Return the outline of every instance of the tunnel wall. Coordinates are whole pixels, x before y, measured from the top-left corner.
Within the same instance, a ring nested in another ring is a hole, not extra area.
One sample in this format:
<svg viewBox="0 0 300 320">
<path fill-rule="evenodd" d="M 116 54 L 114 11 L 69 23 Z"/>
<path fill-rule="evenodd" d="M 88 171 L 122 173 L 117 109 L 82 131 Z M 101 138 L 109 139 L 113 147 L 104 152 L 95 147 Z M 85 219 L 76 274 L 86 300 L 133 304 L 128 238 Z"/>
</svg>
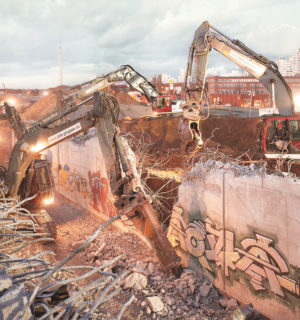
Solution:
<svg viewBox="0 0 300 320">
<path fill-rule="evenodd" d="M 115 210 L 110 198 L 110 188 L 100 147 L 96 136 L 93 136 L 88 139 L 78 138 L 74 141 L 70 140 L 61 143 L 47 151 L 46 157 L 52 162 L 52 171 L 54 178 L 56 191 L 67 199 L 87 210 L 98 215 L 103 215 L 103 218 L 111 217 L 115 215 Z"/>
<path fill-rule="evenodd" d="M 199 164 L 189 172 L 179 191 L 179 200 L 173 210 L 168 235 L 169 240 L 183 258 L 184 263 L 194 268 L 205 268 L 209 276 L 212 277 L 217 287 L 242 303 L 248 304 L 252 303 L 254 307 L 270 319 L 300 319 L 300 239 L 299 235 L 300 227 L 300 186 L 299 182 L 286 177 L 263 174 L 252 167 L 247 169 L 235 166 L 233 171 L 229 164 L 225 165 L 217 163 L 208 169 L 207 165 Z"/>
</svg>

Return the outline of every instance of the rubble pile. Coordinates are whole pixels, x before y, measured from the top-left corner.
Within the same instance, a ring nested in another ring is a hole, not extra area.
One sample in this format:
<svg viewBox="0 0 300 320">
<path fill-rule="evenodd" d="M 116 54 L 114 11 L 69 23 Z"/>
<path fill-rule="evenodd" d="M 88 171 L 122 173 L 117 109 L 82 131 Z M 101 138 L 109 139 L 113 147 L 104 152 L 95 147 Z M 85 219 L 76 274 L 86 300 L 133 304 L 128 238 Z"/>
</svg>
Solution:
<svg viewBox="0 0 300 320">
<path fill-rule="evenodd" d="M 32 317 L 43 319 L 53 318 L 58 319 L 89 319 L 97 308 L 119 295 L 122 291 L 121 286 L 123 279 L 129 275 L 131 271 L 124 269 L 120 272 L 106 272 L 102 270 L 113 268 L 124 255 L 115 256 L 103 263 L 93 266 L 86 265 L 82 266 L 66 266 L 71 259 L 86 248 L 104 228 L 114 221 L 120 218 L 120 216 L 113 217 L 102 225 L 90 236 L 66 257 L 55 266 L 48 262 L 48 256 L 55 254 L 51 251 L 44 251 L 34 246 L 38 241 L 53 240 L 45 237 L 50 235 L 37 232 L 38 226 L 31 212 L 21 207 L 22 203 L 16 200 L 3 197 L 0 201 L 0 313 L 1 320 L 12 319 L 12 315 L 17 319 L 32 319 Z M 117 320 L 121 318 L 127 306 L 132 302 L 134 297 L 130 296 L 116 311 Z"/>
<path fill-rule="evenodd" d="M 108 268 L 104 270 L 107 272 L 122 272 L 127 269 L 132 272 L 129 276 L 125 278 L 122 285 L 127 295 L 133 294 L 135 298 L 130 307 L 131 314 L 136 319 L 217 319 L 231 319 L 233 310 L 238 307 L 237 301 L 233 299 L 228 299 L 221 295 L 211 282 L 202 274 L 196 273 L 190 269 L 185 269 L 179 278 L 165 274 L 160 270 L 160 266 L 156 257 L 151 250 L 136 234 L 115 231 L 113 232 L 104 232 L 95 240 L 84 254 L 87 262 L 96 266 L 107 261 L 114 255 L 122 252 L 124 256 L 114 268 Z M 97 311 L 100 319 L 111 319 L 112 312 L 111 308 L 104 306 Z"/>
<path fill-rule="evenodd" d="M 144 273 L 148 272 L 147 280 L 147 284 L 140 288 L 135 284 L 140 282 L 137 277 L 138 273 L 134 273 L 130 280 L 126 283 L 126 287 L 132 288 L 137 299 L 137 304 L 142 308 L 140 309 L 141 319 L 191 319 L 203 319 L 212 317 L 215 319 L 231 319 L 232 311 L 238 307 L 236 300 L 224 298 L 212 284 L 212 283 L 200 275 L 189 269 L 185 269 L 179 278 L 169 277 L 155 269 L 150 273 L 152 266 L 149 264 L 145 266 Z M 137 262 L 137 266 L 141 267 L 141 262 Z"/>
</svg>

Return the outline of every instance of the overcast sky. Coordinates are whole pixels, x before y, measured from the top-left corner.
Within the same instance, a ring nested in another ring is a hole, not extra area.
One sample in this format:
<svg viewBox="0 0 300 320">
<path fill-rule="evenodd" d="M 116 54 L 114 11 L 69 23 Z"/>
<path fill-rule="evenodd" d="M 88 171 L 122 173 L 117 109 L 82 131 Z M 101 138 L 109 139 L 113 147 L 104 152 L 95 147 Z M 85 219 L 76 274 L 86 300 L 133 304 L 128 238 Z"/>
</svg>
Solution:
<svg viewBox="0 0 300 320">
<path fill-rule="evenodd" d="M 300 0 L 225 0 L 221 1 L 211 0 L 207 1 L 199 0 L 150 0 L 39 0 L 0 0 L 0 37 L 1 41 L 0 60 L 0 82 L 11 88 L 46 88 L 59 85 L 58 46 L 62 46 L 64 84 L 75 84 L 115 70 L 121 65 L 129 64 L 146 77 L 159 73 L 165 73 L 177 77 L 181 68 L 186 67 L 189 46 L 197 28 L 204 20 L 208 20 L 212 25 L 232 38 L 239 39 L 255 51 L 264 55 L 270 59 L 275 60 L 280 56 L 288 56 L 294 54 L 300 46 Z M 229 73 L 238 69 L 219 54 L 213 53 L 209 59 L 209 70 L 211 74 Z"/>
</svg>

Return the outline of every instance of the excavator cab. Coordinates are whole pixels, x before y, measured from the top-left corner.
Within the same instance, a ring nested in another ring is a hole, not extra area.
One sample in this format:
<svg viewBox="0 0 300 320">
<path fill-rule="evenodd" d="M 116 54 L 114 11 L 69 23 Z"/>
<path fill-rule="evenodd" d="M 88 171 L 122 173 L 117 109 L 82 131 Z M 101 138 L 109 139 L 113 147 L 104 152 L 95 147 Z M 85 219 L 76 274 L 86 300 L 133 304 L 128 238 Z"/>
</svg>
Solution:
<svg viewBox="0 0 300 320">
<path fill-rule="evenodd" d="M 164 95 L 166 96 L 158 96 L 154 102 L 153 101 L 152 109 L 155 115 L 164 114 L 177 113 L 183 111 L 179 108 L 178 107 L 178 102 L 180 101 L 177 102 L 176 96 L 168 96 Z"/>
<path fill-rule="evenodd" d="M 265 120 L 262 145 L 265 156 L 268 159 L 282 158 L 291 159 L 300 159 L 300 116 L 284 117 L 272 117 Z"/>
<path fill-rule="evenodd" d="M 29 196 L 36 194 L 36 198 L 31 202 L 31 206 L 35 207 L 46 206 L 52 204 L 54 200 L 54 183 L 51 171 L 51 166 L 49 160 L 39 159 L 35 159 L 33 162 L 33 167 L 34 171 L 31 184 Z M 27 173 L 26 177 L 29 175 Z"/>
<path fill-rule="evenodd" d="M 171 113 L 172 111 L 172 100 L 170 96 L 160 96 L 153 102 L 153 106 L 152 108 L 154 113 L 156 114 Z"/>
</svg>

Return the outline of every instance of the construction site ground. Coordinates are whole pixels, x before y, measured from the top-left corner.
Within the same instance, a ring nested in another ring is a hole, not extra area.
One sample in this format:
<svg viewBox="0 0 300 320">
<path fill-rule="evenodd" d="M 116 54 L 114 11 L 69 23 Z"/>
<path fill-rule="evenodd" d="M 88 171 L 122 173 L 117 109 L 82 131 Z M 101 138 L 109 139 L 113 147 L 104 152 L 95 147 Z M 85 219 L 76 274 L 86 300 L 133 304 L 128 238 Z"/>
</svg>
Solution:
<svg viewBox="0 0 300 320">
<path fill-rule="evenodd" d="M 96 319 L 113 319 L 117 312 L 133 293 L 136 298 L 126 311 L 122 319 L 227 319 L 232 319 L 232 313 L 238 306 L 237 301 L 223 296 L 203 274 L 196 273 L 190 269 L 184 269 L 182 275 L 178 278 L 163 273 L 156 257 L 152 250 L 134 233 L 118 231 L 114 226 L 108 226 L 84 252 L 78 254 L 74 259 L 70 261 L 68 265 L 100 265 L 121 254 L 125 255 L 109 272 L 119 273 L 125 269 L 132 271 L 134 275 L 126 283 L 127 287 L 118 298 L 111 300 L 96 311 L 93 316 Z M 43 243 L 41 250 L 52 250 L 56 255 L 51 257 L 52 263 L 56 264 L 67 256 L 90 236 L 102 222 L 98 217 L 69 202 L 60 195 L 55 194 L 55 204 L 51 205 L 47 210 L 57 224 L 57 238 L 55 243 Z M 150 302 L 153 297 L 158 297 L 163 304 L 163 309 L 159 309 Z M 102 244 L 106 246 L 97 254 L 98 249 Z M 72 289 L 76 292 L 80 288 L 76 286 Z M 87 278 L 85 282 L 92 281 L 94 278 Z"/>
</svg>

